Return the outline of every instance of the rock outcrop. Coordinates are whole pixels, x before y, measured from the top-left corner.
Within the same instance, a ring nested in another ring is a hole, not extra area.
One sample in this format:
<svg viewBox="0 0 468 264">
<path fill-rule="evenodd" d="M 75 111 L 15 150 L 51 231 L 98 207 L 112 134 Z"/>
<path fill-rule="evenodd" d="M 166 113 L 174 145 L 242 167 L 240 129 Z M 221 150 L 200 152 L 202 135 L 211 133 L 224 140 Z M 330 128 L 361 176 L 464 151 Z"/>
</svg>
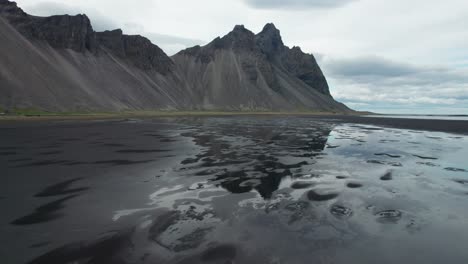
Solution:
<svg viewBox="0 0 468 264">
<path fill-rule="evenodd" d="M 155 70 L 163 74 L 169 73 L 173 70 L 174 64 L 172 60 L 164 53 L 164 51 L 157 46 L 151 43 L 151 41 L 144 37 L 137 35 L 124 35 L 121 29 L 111 31 L 99 32 L 96 33 L 97 43 L 102 47 L 106 49 L 113 54 L 130 62 L 137 67 L 144 70 Z"/>
<path fill-rule="evenodd" d="M 12 25 L 24 36 L 32 40 L 39 40 L 46 41 L 51 47 L 59 49 L 71 49 L 80 52 L 84 52 L 85 50 L 94 51 L 96 47 L 95 35 L 89 19 L 86 15 L 81 15 L 73 16 L 65 15 L 46 17 L 39 17 L 26 14 L 23 10 L 18 7 L 16 3 L 5 0 L 0 0 L 0 15 L 5 18 Z"/>
<path fill-rule="evenodd" d="M 125 35 L 120 29 L 95 33 L 87 15 L 39 17 L 27 14 L 13 2 L 0 0 L 0 92 L 0 107 L 8 109 L 15 108 L 33 108 L 55 111 L 81 111 L 141 109 L 200 110 L 267 110 L 271 111 L 288 110 L 313 110 L 347 112 L 351 110 L 331 98 L 326 80 L 312 55 L 306 54 L 296 47 L 291 49 L 283 45 L 280 33 L 273 24 L 267 24 L 261 33 L 255 34 L 240 25 L 226 36 L 217 38 L 204 47 L 198 46 L 184 50 L 170 58 L 161 49 L 142 36 Z"/>
</svg>

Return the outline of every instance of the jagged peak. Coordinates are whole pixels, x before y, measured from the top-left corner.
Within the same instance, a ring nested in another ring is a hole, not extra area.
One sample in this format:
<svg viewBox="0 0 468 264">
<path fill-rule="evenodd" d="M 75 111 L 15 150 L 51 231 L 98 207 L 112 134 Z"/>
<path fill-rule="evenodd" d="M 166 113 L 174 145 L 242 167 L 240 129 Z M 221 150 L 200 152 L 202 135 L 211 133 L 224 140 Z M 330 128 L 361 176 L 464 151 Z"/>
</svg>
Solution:
<svg viewBox="0 0 468 264">
<path fill-rule="evenodd" d="M 256 35 L 260 37 L 265 37 L 278 40 L 281 40 L 282 43 L 281 37 L 280 30 L 276 28 L 276 26 L 272 23 L 267 23 L 261 32 Z"/>
<path fill-rule="evenodd" d="M 297 46 L 294 46 L 290 49 L 293 51 L 300 52 L 304 53 L 303 52 L 301 48 L 302 47 Z"/>
<path fill-rule="evenodd" d="M 264 26 L 262 31 L 256 35 L 256 42 L 262 51 L 270 57 L 278 55 L 285 47 L 281 37 L 280 32 L 273 23 L 269 23 Z"/>
<path fill-rule="evenodd" d="M 234 29 L 232 30 L 235 31 L 242 31 L 246 30 L 245 26 L 243 25 L 235 25 Z"/>
<path fill-rule="evenodd" d="M 262 31 L 262 32 L 273 31 L 279 31 L 274 24 L 275 23 L 267 23 L 264 27 Z"/>
<path fill-rule="evenodd" d="M 254 38 L 255 38 L 255 34 L 249 30 L 244 27 L 244 25 L 236 25 L 233 30 L 226 35 L 221 38 L 218 37 L 212 41 L 209 45 L 210 45 L 216 48 L 239 48 L 244 49 L 246 48 L 250 49 L 254 47 L 255 43 Z"/>
<path fill-rule="evenodd" d="M 231 32 L 228 33 L 227 36 L 235 34 L 238 35 L 254 35 L 254 33 L 246 28 L 245 27 L 244 25 L 236 25 Z"/>
</svg>

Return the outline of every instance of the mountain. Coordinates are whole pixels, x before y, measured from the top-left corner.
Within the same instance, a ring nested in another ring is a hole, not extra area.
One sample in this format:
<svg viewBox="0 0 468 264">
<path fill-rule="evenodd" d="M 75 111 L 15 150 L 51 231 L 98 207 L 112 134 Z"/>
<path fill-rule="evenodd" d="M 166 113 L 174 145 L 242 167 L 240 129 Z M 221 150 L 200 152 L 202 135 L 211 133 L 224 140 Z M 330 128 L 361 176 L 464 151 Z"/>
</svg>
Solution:
<svg viewBox="0 0 468 264">
<path fill-rule="evenodd" d="M 180 109 L 193 104 L 190 93 L 185 88 L 185 79 L 176 72 L 174 62 L 159 48 L 144 37 L 123 35 L 121 30 L 94 32 L 88 18 L 84 15 L 70 16 L 66 15 L 46 17 L 37 17 L 26 14 L 13 2 L 0 0 L 0 42 L 2 47 L 0 53 L 0 106 L 7 109 L 16 108 L 35 108 L 54 111 L 110 110 L 135 109 Z"/>
<path fill-rule="evenodd" d="M 330 94 L 327 82 L 313 55 L 303 53 L 297 46 L 291 49 L 284 45 L 278 29 L 272 24 L 267 24 L 261 32 L 256 34 L 239 25 L 235 27 L 233 31 L 221 38 L 217 38 L 207 45 L 203 47 L 198 46 L 184 50 L 173 56 L 175 62 L 179 70 L 187 79 L 195 92 L 197 102 L 202 102 L 202 107 L 210 109 L 222 106 L 226 109 L 239 110 L 299 110 L 314 109 L 330 111 L 350 111 L 347 107 L 335 101 Z"/>
<path fill-rule="evenodd" d="M 142 36 L 125 35 L 120 29 L 95 33 L 87 15 L 38 17 L 27 14 L 13 2 L 0 0 L 0 105 L 3 109 L 32 108 L 53 111 L 64 111 L 167 110 L 313 110 L 347 112 L 353 111 L 334 100 L 330 94 L 326 80 L 312 55 L 303 53 L 297 46 L 291 49 L 283 44 L 280 33 L 273 24 L 267 24 L 261 33 L 255 34 L 241 26 L 236 26 L 233 31 L 221 38 L 217 38 L 204 47 L 197 46 L 180 52 L 172 57 L 167 56 L 161 49 Z"/>
</svg>

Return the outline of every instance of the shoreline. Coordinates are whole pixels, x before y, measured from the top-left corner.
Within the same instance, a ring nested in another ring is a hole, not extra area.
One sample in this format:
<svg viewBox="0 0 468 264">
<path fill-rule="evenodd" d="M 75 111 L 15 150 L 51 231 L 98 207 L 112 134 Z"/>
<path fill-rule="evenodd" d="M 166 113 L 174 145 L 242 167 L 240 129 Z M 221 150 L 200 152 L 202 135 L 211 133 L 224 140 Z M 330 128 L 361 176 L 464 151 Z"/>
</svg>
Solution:
<svg viewBox="0 0 468 264">
<path fill-rule="evenodd" d="M 333 118 L 337 119 L 343 123 L 349 123 L 371 125 L 402 129 L 425 131 L 440 132 L 468 135 L 468 120 L 453 120 L 433 119 L 389 118 L 383 116 L 381 117 L 366 117 L 361 115 L 351 116 L 337 115 L 339 116 L 317 117 L 318 119 Z"/>
<path fill-rule="evenodd" d="M 171 117 L 194 117 L 239 116 L 332 116 L 357 115 L 368 114 L 363 112 L 349 113 L 349 114 L 330 112 L 267 112 L 269 111 L 259 112 L 251 111 L 253 112 L 206 111 L 172 111 L 174 112 L 166 111 L 136 111 L 134 112 L 84 113 L 75 113 L 71 114 L 53 113 L 29 114 L 5 115 L 0 115 L 0 122 L 5 121 L 37 121 L 70 120 L 102 120 L 111 119 L 134 118 L 148 118 Z"/>
<path fill-rule="evenodd" d="M 198 112 L 164 112 L 143 111 L 139 112 L 107 113 L 72 114 L 66 115 L 57 114 L 35 115 L 6 115 L 0 116 L 0 124 L 13 124 L 35 122 L 64 121 L 80 121 L 107 120 L 138 119 L 167 118 L 200 117 L 297 117 L 301 117 L 328 120 L 332 119 L 335 123 L 349 123 L 371 125 L 403 129 L 451 133 L 468 135 L 468 120 L 462 120 L 423 119 L 411 118 L 387 118 L 382 113 L 381 117 L 365 117 L 370 113 L 364 112 L 359 112 L 346 114 L 326 112 L 218 112 L 214 111 Z"/>
</svg>

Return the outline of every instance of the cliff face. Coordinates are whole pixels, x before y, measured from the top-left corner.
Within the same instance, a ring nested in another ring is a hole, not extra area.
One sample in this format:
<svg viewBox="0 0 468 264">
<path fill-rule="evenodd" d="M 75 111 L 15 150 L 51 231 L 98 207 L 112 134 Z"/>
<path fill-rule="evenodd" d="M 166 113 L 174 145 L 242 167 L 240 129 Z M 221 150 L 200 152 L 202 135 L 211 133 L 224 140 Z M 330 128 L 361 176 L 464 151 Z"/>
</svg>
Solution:
<svg viewBox="0 0 468 264">
<path fill-rule="evenodd" d="M 94 51 L 96 48 L 96 42 L 91 23 L 87 16 L 83 15 L 71 16 L 66 15 L 46 17 L 37 17 L 26 14 L 22 9 L 18 8 L 16 3 L 5 0 L 0 0 L 0 15 L 2 16 L 24 36 L 32 40 L 40 40 L 45 41 L 52 47 L 60 49 L 71 49 L 80 52 L 87 50 Z"/>
<path fill-rule="evenodd" d="M 5 0 L 0 0 L 0 15 L 2 16 L 24 36 L 30 40 L 47 42 L 50 46 L 56 49 L 70 49 L 80 53 L 89 52 L 96 54 L 100 52 L 100 48 L 105 47 L 112 53 L 122 59 L 127 60 L 139 68 L 146 70 L 155 70 L 161 73 L 168 73 L 173 65 L 172 60 L 158 47 L 142 36 L 134 36 L 124 35 L 120 29 L 102 32 L 94 32 L 89 18 L 85 15 L 77 15 L 75 16 L 63 15 L 47 17 L 38 17 L 29 15 L 19 8 L 16 3 Z"/>
<path fill-rule="evenodd" d="M 279 31 L 271 24 L 266 25 L 262 32 L 255 34 L 241 26 L 236 26 L 233 31 L 203 47 L 194 47 L 183 51 L 170 58 L 158 47 L 142 36 L 125 35 L 120 29 L 102 32 L 95 32 L 87 15 L 39 17 L 28 15 L 13 2 L 0 0 L 0 42 L 2 46 L 0 53 L 0 107 L 5 108 L 37 108 L 56 111 L 144 109 L 203 110 L 305 110 L 350 111 L 345 106 L 334 101 L 329 92 L 327 83 L 313 56 L 302 52 L 298 47 L 290 49 L 283 44 Z"/>
<path fill-rule="evenodd" d="M 120 30 L 98 33 L 94 32 L 88 18 L 84 15 L 70 16 L 34 17 L 25 13 L 12 2 L 0 0 L 0 41 L 2 48 L 0 52 L 0 107 L 5 109 L 20 108 L 32 108 L 56 111 L 90 111 L 136 109 L 189 109 L 193 104 L 190 93 L 185 86 L 184 78 L 174 71 L 174 63 L 163 51 L 144 37 L 123 35 Z"/>
<path fill-rule="evenodd" d="M 232 31 L 222 38 L 217 38 L 205 46 L 186 49 L 173 56 L 176 65 L 189 82 L 196 93 L 200 108 L 216 109 L 220 107 L 235 110 L 320 110 L 345 112 L 350 110 L 345 106 L 335 101 L 330 94 L 327 82 L 320 69 L 313 55 L 303 53 L 297 46 L 291 49 L 284 45 L 279 30 L 272 24 L 267 24 L 260 33 L 255 34 L 241 26 L 236 26 Z"/>
<path fill-rule="evenodd" d="M 153 44 L 147 39 L 141 36 L 135 35 L 134 36 L 124 35 L 120 29 L 111 31 L 97 32 L 96 35 L 97 43 L 102 47 L 118 57 L 132 63 L 135 66 L 144 70 L 155 70 L 160 73 L 165 74 L 170 73 L 173 69 L 174 65 L 172 60 L 164 53 L 164 51 L 157 46 Z"/>
</svg>

